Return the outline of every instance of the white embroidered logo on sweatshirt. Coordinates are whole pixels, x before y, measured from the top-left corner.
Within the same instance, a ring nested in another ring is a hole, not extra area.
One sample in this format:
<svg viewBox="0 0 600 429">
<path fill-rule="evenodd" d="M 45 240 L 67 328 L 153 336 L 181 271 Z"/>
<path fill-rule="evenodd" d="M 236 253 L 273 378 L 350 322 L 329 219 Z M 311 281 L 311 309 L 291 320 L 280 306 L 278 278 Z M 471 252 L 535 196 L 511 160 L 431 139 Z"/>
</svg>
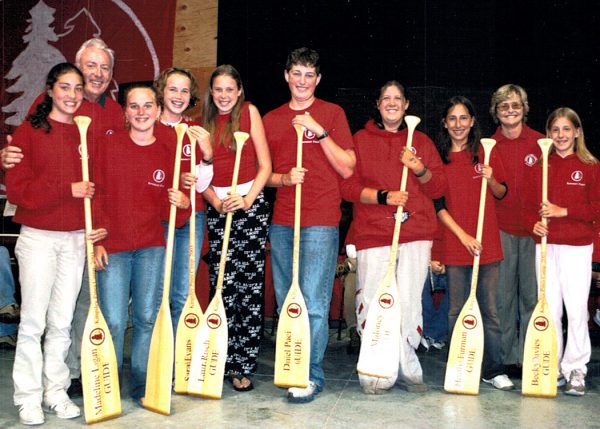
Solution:
<svg viewBox="0 0 600 429">
<path fill-rule="evenodd" d="M 526 166 L 531 167 L 535 165 L 537 163 L 538 159 L 534 154 L 527 154 L 524 159 L 524 162 Z"/>
<path fill-rule="evenodd" d="M 154 171 L 153 176 L 154 182 L 160 184 L 165 180 L 165 176 L 166 176 L 163 170 L 162 169 L 158 169 Z"/>
<path fill-rule="evenodd" d="M 571 179 L 576 182 L 580 182 L 583 178 L 583 174 L 582 171 L 578 170 L 575 170 L 571 175 Z"/>
</svg>

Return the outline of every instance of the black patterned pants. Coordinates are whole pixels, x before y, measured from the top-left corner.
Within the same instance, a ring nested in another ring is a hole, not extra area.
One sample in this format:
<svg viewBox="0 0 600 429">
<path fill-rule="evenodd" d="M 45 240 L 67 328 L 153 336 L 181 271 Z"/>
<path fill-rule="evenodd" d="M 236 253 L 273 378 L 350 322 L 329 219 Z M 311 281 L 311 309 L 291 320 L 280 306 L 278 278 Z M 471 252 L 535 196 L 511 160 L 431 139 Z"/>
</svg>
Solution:
<svg viewBox="0 0 600 429">
<path fill-rule="evenodd" d="M 268 232 L 269 208 L 262 191 L 247 211 L 237 210 L 233 216 L 222 294 L 228 323 L 228 353 L 225 371 L 241 373 L 245 375 L 254 374 L 256 370 L 262 328 L 266 243 Z M 210 264 L 209 269 L 211 288 L 211 299 L 215 292 L 221 254 L 226 214 L 221 214 L 209 205 L 207 211 L 207 221 L 210 252 Z"/>
</svg>

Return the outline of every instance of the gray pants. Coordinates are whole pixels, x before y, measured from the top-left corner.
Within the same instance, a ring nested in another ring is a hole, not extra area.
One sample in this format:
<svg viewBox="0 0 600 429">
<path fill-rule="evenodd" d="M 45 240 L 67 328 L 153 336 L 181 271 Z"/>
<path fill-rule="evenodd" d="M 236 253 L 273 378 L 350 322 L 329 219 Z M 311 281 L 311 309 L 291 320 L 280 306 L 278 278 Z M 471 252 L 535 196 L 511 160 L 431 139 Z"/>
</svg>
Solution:
<svg viewBox="0 0 600 429">
<path fill-rule="evenodd" d="M 535 244 L 533 238 L 513 235 L 500 231 L 504 259 L 501 263 L 498 288 L 498 312 L 502 337 L 502 348 L 503 364 L 510 365 L 522 363 L 525 337 L 529 320 L 537 302 L 537 283 L 535 273 Z"/>
</svg>

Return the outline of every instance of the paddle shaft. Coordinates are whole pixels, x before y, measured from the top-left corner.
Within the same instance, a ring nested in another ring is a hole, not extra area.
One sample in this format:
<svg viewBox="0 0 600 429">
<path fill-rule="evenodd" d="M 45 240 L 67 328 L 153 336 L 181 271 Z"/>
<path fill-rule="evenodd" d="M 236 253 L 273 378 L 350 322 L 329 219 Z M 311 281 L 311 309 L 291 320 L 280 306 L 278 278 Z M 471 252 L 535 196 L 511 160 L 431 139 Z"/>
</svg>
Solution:
<svg viewBox="0 0 600 429">
<path fill-rule="evenodd" d="M 487 185 L 488 183 L 486 178 L 482 176 L 482 182 L 481 186 L 476 235 L 476 240 L 480 243 L 482 243 L 483 230 L 485 213 L 485 207 L 487 191 Z M 480 251 L 474 257 L 472 270 L 471 285 L 469 298 L 474 298 L 476 295 L 477 286 L 480 261 Z M 491 139 L 482 139 L 482 143 L 484 150 L 484 164 L 485 166 L 489 165 L 491 151 L 496 142 Z"/>
<path fill-rule="evenodd" d="M 169 306 L 169 302 L 171 278 L 175 228 L 177 209 L 176 204 L 171 204 L 170 207 L 168 228 L 166 248 L 165 264 L 163 284 L 163 292 L 161 305 Z M 179 185 L 181 162 L 181 154 L 183 143 L 183 138 L 187 129 L 187 124 L 176 124 L 177 139 L 176 154 L 174 168 L 172 188 L 175 190 L 179 190 Z"/>
<path fill-rule="evenodd" d="M 550 148 L 552 147 L 552 140 L 548 138 L 543 138 L 538 140 L 538 144 L 542 152 L 542 203 L 546 203 L 548 200 L 548 160 Z M 539 296 L 545 303 L 546 277 L 547 253 L 547 236 L 545 235 L 541 237 L 540 281 L 539 288 Z M 542 217 L 541 222 L 546 226 L 548 225 L 548 221 L 546 217 Z"/>
<path fill-rule="evenodd" d="M 400 234 L 404 207 L 400 205 L 396 209 L 395 223 L 388 265 L 386 275 L 386 277 L 393 276 L 395 271 L 397 254 L 398 252 Z M 420 119 L 414 116 L 406 116 L 405 121 L 407 124 L 408 132 L 406 146 L 407 150 L 411 150 L 414 131 L 420 120 Z M 409 171 L 408 167 L 404 164 L 402 172 L 400 187 L 400 192 L 405 192 L 407 185 Z"/>
<path fill-rule="evenodd" d="M 193 181 L 190 190 L 191 214 L 189 221 L 189 265 L 188 269 L 189 277 L 188 275 L 189 286 L 188 295 L 191 296 L 195 295 L 196 262 L 195 263 L 196 253 L 196 220 L 195 216 L 196 212 L 196 190 L 195 181 Z M 190 147 L 191 151 L 190 158 L 190 173 L 195 176 L 196 162 L 196 139 L 188 135 L 190 138 Z"/>
<path fill-rule="evenodd" d="M 224 229 L 224 233 L 218 273 L 216 289 L 216 294 L 221 295 L 225 271 L 231 226 L 232 222 L 233 212 L 228 212 L 226 216 L 226 220 Z M 230 194 L 232 195 L 236 193 L 242 151 L 245 141 L 236 141 L 236 154 Z"/>
<path fill-rule="evenodd" d="M 540 277 L 539 296 L 545 298 L 546 282 L 547 249 L 547 235 L 541 237 L 540 267 Z M 543 148 L 542 183 L 542 203 L 547 202 L 548 198 L 548 148 Z M 546 217 L 542 217 L 541 222 L 546 226 L 548 225 L 548 221 Z"/>
<path fill-rule="evenodd" d="M 92 241 L 88 238 L 93 229 L 92 225 L 91 199 L 86 197 L 84 200 L 84 208 L 86 239 L 86 260 L 88 271 L 88 276 L 90 303 L 94 309 L 95 318 L 98 319 L 99 305 L 97 295 L 97 288 L 94 263 L 94 251 Z M 87 142 L 87 130 L 91 121 L 90 119 L 84 120 L 85 117 L 79 117 L 77 124 L 80 130 L 81 156 L 82 177 L 84 181 L 89 182 L 89 156 Z"/>
<path fill-rule="evenodd" d="M 298 182 L 295 186 L 295 201 L 294 220 L 293 243 L 292 274 L 292 284 L 299 285 L 299 270 L 300 248 L 301 209 L 301 204 L 302 184 Z M 297 154 L 296 169 L 302 169 L 303 143 L 304 127 L 297 125 L 294 125 L 297 135 Z"/>
</svg>

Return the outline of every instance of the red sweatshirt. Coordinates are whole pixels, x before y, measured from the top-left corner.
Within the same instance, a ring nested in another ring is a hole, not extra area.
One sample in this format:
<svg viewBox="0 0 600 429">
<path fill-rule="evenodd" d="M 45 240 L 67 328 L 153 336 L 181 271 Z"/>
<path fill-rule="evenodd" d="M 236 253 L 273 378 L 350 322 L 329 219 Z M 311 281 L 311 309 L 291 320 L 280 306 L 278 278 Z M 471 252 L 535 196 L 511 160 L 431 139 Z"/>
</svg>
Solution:
<svg viewBox="0 0 600 429">
<path fill-rule="evenodd" d="M 18 207 L 14 218 L 14 222 L 40 229 L 59 231 L 70 231 L 84 229 L 84 208 L 83 199 L 72 197 L 71 183 L 82 181 L 79 134 L 76 125 L 60 123 L 49 119 L 52 129 L 48 135 L 43 129 L 33 129 L 29 121 L 25 121 L 18 127 L 13 136 L 13 145 L 20 147 L 24 156 L 22 161 L 6 172 L 7 198 Z"/>
<path fill-rule="evenodd" d="M 291 122 L 294 117 L 309 112 L 328 132 L 338 146 L 345 150 L 353 148 L 352 136 L 343 109 L 336 105 L 316 98 L 312 105 L 306 110 L 292 110 L 287 103 L 268 113 L 263 120 L 273 163 L 273 172 L 286 173 L 296 166 L 297 144 L 296 132 Z M 328 161 L 316 135 L 306 130 L 303 137 L 303 167 L 308 170 L 302 187 L 301 226 L 338 226 L 341 216 L 340 204 L 341 198 L 339 184 L 341 178 Z M 291 226 L 294 220 L 295 194 L 295 186 L 278 187 L 272 222 L 275 224 Z"/>
<path fill-rule="evenodd" d="M 92 120 L 87 131 L 87 140 L 88 144 L 101 140 L 104 136 L 113 134 L 118 131 L 125 130 L 125 123 L 123 111 L 120 105 L 111 98 L 103 94 L 96 103 L 85 100 L 84 98 L 81 105 L 74 116 L 80 115 L 90 117 Z M 36 99 L 30 107 L 28 114 L 31 114 L 36 109 L 37 105 L 43 101 L 45 93 L 41 93 Z M 91 156 L 89 161 L 90 177 L 94 182 L 94 157 Z"/>
<path fill-rule="evenodd" d="M 553 152 L 549 157 L 548 174 L 548 201 L 568 210 L 568 216 L 561 218 L 549 218 L 548 226 L 549 230 L 547 243 L 562 244 L 578 246 L 591 244 L 595 238 L 593 222 L 600 219 L 600 164 L 583 164 L 575 153 L 564 158 Z M 542 198 L 542 167 L 539 163 L 535 168 L 531 168 L 527 178 L 529 184 L 524 195 L 526 225 L 536 241 L 540 243 L 540 237 L 532 234 L 534 224 L 540 220 L 539 211 Z"/>
<path fill-rule="evenodd" d="M 369 121 L 364 128 L 355 134 L 354 140 L 357 162 L 353 176 L 342 182 L 342 198 L 354 203 L 353 222 L 357 250 L 391 245 L 395 222 L 394 217 L 397 208 L 393 206 L 366 204 L 360 203 L 360 194 L 365 187 L 377 189 L 399 190 L 403 168 L 400 158 L 402 150 L 406 145 L 408 133 L 407 128 L 396 133 L 379 129 L 373 121 Z M 417 177 L 409 170 L 407 185 L 409 196 L 404 212 L 408 214 L 408 219 L 402 224 L 399 242 L 403 243 L 420 240 L 433 240 L 437 224 L 437 220 L 432 200 L 443 196 L 447 186 L 446 178 L 444 174 L 440 157 L 431 140 L 423 133 L 415 131 L 412 144 L 415 153 L 432 173 L 432 178 L 425 184 L 421 184 Z"/>
<path fill-rule="evenodd" d="M 170 205 L 168 199 L 167 190 L 172 187 L 173 173 L 172 152 L 166 144 L 156 141 L 150 146 L 139 146 L 132 141 L 126 130 L 107 137 L 100 143 L 102 150 L 97 153 L 96 195 L 93 201 L 94 215 L 94 228 L 105 227 L 108 231 L 108 238 L 96 244 L 103 245 L 108 253 L 127 251 L 165 245 L 164 230 L 160 220 L 169 220 Z M 190 209 L 177 211 L 177 227 L 182 226 L 190 214 Z"/>
<path fill-rule="evenodd" d="M 159 121 L 155 124 L 154 134 L 159 142 L 166 144 L 167 148 L 169 148 L 171 155 L 171 162 L 174 164 L 177 141 L 177 135 L 174 127 L 164 124 Z M 180 171 L 182 173 L 191 171 L 191 143 L 186 133 L 184 137 L 182 146 L 181 163 Z M 196 212 L 205 211 L 205 206 L 204 200 L 200 195 L 196 195 Z M 203 156 L 199 145 L 196 143 L 196 165 L 200 164 Z M 195 121 L 188 121 L 184 119 L 181 123 L 185 123 L 191 126 L 200 124 Z M 171 187 L 172 183 L 168 186 Z"/>
<path fill-rule="evenodd" d="M 541 157 L 541 150 L 536 141 L 545 136 L 524 124 L 520 136 L 515 139 L 509 139 L 502 134 L 500 126 L 492 137 L 497 143 L 493 151 L 500 156 L 506 175 L 506 183 L 509 191 L 504 199 L 495 201 L 499 226 L 501 230 L 512 235 L 521 236 L 528 236 L 530 232 L 524 222 L 522 215 L 522 192 L 528 185 L 525 179 L 527 170 L 534 166 Z"/>
<path fill-rule="evenodd" d="M 448 212 L 462 229 L 471 236 L 476 237 L 478 216 L 482 182 L 482 177 L 479 170 L 481 164 L 473 165 L 470 152 L 466 151 L 460 152 L 450 152 L 449 157 L 451 162 L 444 165 L 444 171 L 448 180 L 448 191 L 445 196 L 446 205 Z M 481 245 L 482 249 L 480 263 L 485 264 L 495 262 L 503 259 L 499 230 L 494 201 L 496 201 L 488 185 L 487 190 Z M 448 265 L 469 265 L 473 264 L 473 258 L 453 232 L 448 228 L 444 228 L 442 262 Z M 505 175 L 502 163 L 499 157 L 492 151 L 490 161 L 494 178 L 501 183 L 505 181 Z M 479 157 L 480 161 L 484 159 L 484 150 L 480 146 Z M 511 192 L 509 188 L 505 197 Z"/>
</svg>

